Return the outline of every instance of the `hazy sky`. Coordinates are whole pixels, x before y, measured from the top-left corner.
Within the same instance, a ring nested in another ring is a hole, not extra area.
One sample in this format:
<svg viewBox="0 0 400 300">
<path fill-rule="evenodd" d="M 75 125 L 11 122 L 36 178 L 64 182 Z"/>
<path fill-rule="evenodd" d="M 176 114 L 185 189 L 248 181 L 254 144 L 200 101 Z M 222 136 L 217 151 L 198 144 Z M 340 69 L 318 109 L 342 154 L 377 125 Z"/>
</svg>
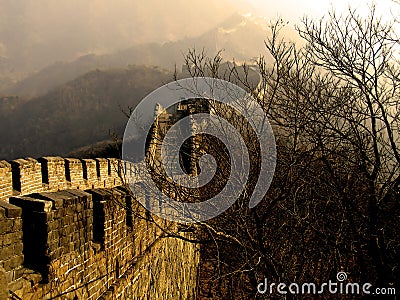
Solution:
<svg viewBox="0 0 400 300">
<path fill-rule="evenodd" d="M 46 61 L 69 58 L 91 52 L 110 51 L 127 47 L 135 43 L 164 42 L 190 36 L 199 35 L 233 13 L 238 10 L 237 4 L 231 4 L 229 0 L 145 0 L 29 0 L 0 0 L 0 55 L 21 65 L 42 64 Z"/>
<path fill-rule="evenodd" d="M 368 6 L 371 1 L 359 0 L 301 0 L 297 1 L 289 0 L 268 1 L 262 0 L 244 0 L 257 9 L 258 12 L 268 17 L 277 14 L 289 20 L 294 22 L 306 15 L 318 18 L 322 17 L 328 11 L 333 8 L 339 12 L 346 11 L 349 6 L 358 10 L 362 14 L 367 14 L 368 10 Z M 374 2 L 377 4 L 377 13 L 381 15 L 385 18 L 391 18 L 391 11 L 398 15 L 400 11 L 400 5 L 395 4 L 392 0 L 378 0 Z"/>
<path fill-rule="evenodd" d="M 300 0 L 296 1 L 284 0 L 139 0 L 0 0 L 0 59 L 5 60 L 17 68 L 33 69 L 58 60 L 72 59 L 82 54 L 107 52 L 125 48 L 138 43 L 157 42 L 161 43 L 199 35 L 216 26 L 235 12 L 259 14 L 267 19 L 271 19 L 280 16 L 294 24 L 304 15 L 319 18 L 328 11 L 331 6 L 340 11 L 345 11 L 348 4 L 361 10 L 366 9 L 366 2 L 361 0 L 337 0 L 333 2 L 329 0 Z M 399 15 L 399 6 L 395 6 L 390 0 L 378 0 L 378 12 L 390 17 L 391 10 Z"/>
</svg>

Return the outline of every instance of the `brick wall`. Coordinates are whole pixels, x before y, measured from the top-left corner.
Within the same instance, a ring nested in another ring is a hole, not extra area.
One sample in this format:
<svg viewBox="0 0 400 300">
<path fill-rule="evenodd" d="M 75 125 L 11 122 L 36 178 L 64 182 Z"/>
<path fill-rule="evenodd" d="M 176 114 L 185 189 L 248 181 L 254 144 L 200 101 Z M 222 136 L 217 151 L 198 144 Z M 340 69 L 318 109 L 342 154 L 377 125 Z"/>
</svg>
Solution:
<svg viewBox="0 0 400 300">
<path fill-rule="evenodd" d="M 17 192 L 21 194 L 27 194 L 43 190 L 41 164 L 37 160 L 30 158 L 25 159 L 18 159 L 11 162 L 12 169 L 13 189 Z"/>
<path fill-rule="evenodd" d="M 54 157 L 43 157 L 38 159 L 28 158 L 14 160 L 10 162 L 4 161 L 0 161 L 0 200 L 8 201 L 9 198 L 13 196 L 44 192 L 48 191 L 53 192 L 68 189 L 78 189 L 83 190 L 97 188 L 107 188 L 122 185 L 121 177 L 123 173 L 121 161 L 117 159 L 82 159 Z"/>
<path fill-rule="evenodd" d="M 19 278 L 19 271 L 22 267 L 23 260 L 22 247 L 22 228 L 21 209 L 6 202 L 0 201 L 0 235 L 3 237 L 0 241 L 0 265 L 6 272 L 7 281 L 11 281 Z"/>
<path fill-rule="evenodd" d="M 165 221 L 152 216 L 122 187 L 112 187 L 121 182 L 119 175 L 121 165 L 118 160 L 82 160 L 55 158 L 44 158 L 37 160 L 20 160 L 13 162 L 12 178 L 14 196 L 4 197 L 0 204 L 0 266 L 7 279 L 7 288 L 12 294 L 24 299 L 47 299 L 60 297 L 60 299 L 193 299 L 195 295 L 197 268 L 199 258 L 197 245 L 176 238 L 166 237 L 162 228 L 170 232 L 177 232 L 177 224 Z M 5 163 L 0 168 L 3 178 L 10 180 L 10 166 Z M 21 188 L 20 192 L 14 189 L 15 185 L 19 179 Z M 22 191 L 33 191 L 33 194 L 23 195 Z M 28 182 L 33 182 L 34 188 L 29 187 Z"/>
<path fill-rule="evenodd" d="M 47 188 L 54 191 L 68 188 L 66 176 L 66 171 L 65 166 L 66 162 L 63 158 L 59 157 L 45 157 L 37 159 L 41 163 L 42 177 L 42 183 L 47 184 Z"/>
<path fill-rule="evenodd" d="M 41 274 L 35 272 L 29 269 L 25 268 L 24 264 L 23 245 L 23 236 L 22 213 L 21 208 L 0 200 L 0 268 L 1 272 L 0 277 L 5 277 L 5 282 L 2 282 L 2 285 L 0 293 L 0 300 L 5 289 L 14 291 L 18 291 L 22 294 L 23 289 L 38 283 L 42 278 Z"/>
<path fill-rule="evenodd" d="M 13 186 L 12 177 L 11 164 L 5 161 L 0 161 L 0 200 L 8 199 L 8 198 L 12 196 L 13 192 Z"/>
</svg>

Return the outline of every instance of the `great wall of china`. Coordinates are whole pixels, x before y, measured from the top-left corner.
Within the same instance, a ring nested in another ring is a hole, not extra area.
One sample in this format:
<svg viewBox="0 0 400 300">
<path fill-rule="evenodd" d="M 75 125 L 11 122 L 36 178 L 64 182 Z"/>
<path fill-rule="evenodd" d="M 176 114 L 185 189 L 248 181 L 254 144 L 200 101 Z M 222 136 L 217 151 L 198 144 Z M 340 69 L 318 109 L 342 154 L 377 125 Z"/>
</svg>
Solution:
<svg viewBox="0 0 400 300">
<path fill-rule="evenodd" d="M 36 160 L 31 158 L 19 159 L 9 162 L 0 160 L 0 299 L 195 299 L 199 259 L 199 250 L 196 245 L 178 237 L 167 236 L 165 229 L 170 233 L 180 231 L 178 224 L 165 221 L 150 215 L 130 194 L 123 186 L 120 161 L 116 159 L 78 159 L 55 157 L 44 157 Z M 179 235 L 191 235 L 188 231 Z"/>
</svg>

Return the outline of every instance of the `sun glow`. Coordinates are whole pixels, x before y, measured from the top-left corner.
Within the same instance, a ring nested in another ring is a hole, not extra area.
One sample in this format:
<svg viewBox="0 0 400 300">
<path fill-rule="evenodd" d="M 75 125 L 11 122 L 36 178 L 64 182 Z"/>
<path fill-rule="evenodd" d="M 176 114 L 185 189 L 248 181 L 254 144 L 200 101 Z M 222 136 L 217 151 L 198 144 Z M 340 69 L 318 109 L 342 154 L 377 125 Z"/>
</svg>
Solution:
<svg viewBox="0 0 400 300">
<path fill-rule="evenodd" d="M 298 1 L 286 0 L 273 1 L 269 0 L 244 0 L 252 6 L 252 10 L 268 18 L 281 17 L 285 20 L 298 24 L 302 17 L 306 16 L 314 18 L 320 18 L 328 13 L 327 12 L 333 9 L 338 13 L 345 13 L 349 7 L 356 10 L 361 16 L 367 16 L 371 5 L 374 2 L 362 0 L 338 0 L 334 1 L 330 0 L 321 0 L 317 1 L 309 0 L 302 0 Z M 375 0 L 377 16 L 382 16 L 382 20 L 389 21 L 400 16 L 400 5 L 391 0 L 380 0 L 376 2 Z"/>
</svg>

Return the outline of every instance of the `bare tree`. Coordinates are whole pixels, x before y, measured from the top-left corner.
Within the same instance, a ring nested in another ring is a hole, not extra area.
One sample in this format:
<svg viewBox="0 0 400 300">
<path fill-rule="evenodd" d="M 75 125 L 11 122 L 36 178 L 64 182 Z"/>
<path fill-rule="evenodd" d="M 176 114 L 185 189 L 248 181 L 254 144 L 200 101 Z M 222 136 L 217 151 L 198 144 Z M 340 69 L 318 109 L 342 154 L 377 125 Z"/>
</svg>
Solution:
<svg viewBox="0 0 400 300">
<path fill-rule="evenodd" d="M 279 30 L 285 24 L 281 21 L 272 24 L 270 38 L 266 41 L 267 55 L 258 59 L 257 66 L 263 80 L 256 90 L 249 89 L 264 108 L 275 129 L 278 149 L 278 164 L 273 185 L 263 203 L 254 210 L 246 209 L 247 193 L 222 217 L 207 223 L 210 232 L 217 232 L 214 256 L 206 249 L 219 272 L 214 272 L 216 287 L 222 288 L 212 296 L 238 298 L 255 296 L 255 284 L 266 277 L 275 282 L 308 282 L 326 282 L 340 271 L 348 272 L 352 279 L 384 286 L 399 284 L 399 205 L 398 200 L 400 179 L 399 142 L 399 63 L 398 59 L 399 41 L 393 31 L 393 24 L 387 24 L 377 17 L 373 5 L 368 18 L 362 18 L 350 9 L 347 15 L 340 16 L 333 12 L 319 22 L 305 18 L 298 32 L 307 43 L 305 49 L 279 39 Z M 194 59 L 190 52 L 187 60 L 195 69 L 204 70 L 207 66 Z M 219 60 L 208 59 L 217 64 Z"/>
<path fill-rule="evenodd" d="M 357 167 L 359 175 L 365 179 L 365 201 L 362 205 L 368 208 L 363 217 L 365 221 L 365 228 L 360 228 L 359 234 L 361 239 L 366 241 L 371 264 L 375 265 L 375 273 L 381 283 L 392 281 L 391 270 L 387 260 L 387 250 L 393 242 L 383 226 L 381 213 L 397 195 L 400 182 L 399 103 L 399 65 L 398 61 L 399 41 L 393 31 L 393 23 L 386 24 L 376 15 L 374 6 L 372 6 L 368 18 L 363 18 L 351 9 L 346 16 L 339 16 L 333 12 L 329 14 L 329 20 L 317 22 L 307 19 L 303 20 L 303 27 L 299 28 L 299 33 L 307 42 L 307 51 L 313 64 L 320 67 L 339 80 L 340 87 L 345 90 L 349 97 L 341 97 L 339 109 L 331 109 L 319 115 L 331 143 L 336 139 L 349 146 L 345 161 L 349 168 Z M 327 154 L 338 154 L 336 149 L 330 149 L 321 143 L 321 149 Z M 335 171 L 330 161 L 326 159 L 327 167 Z"/>
<path fill-rule="evenodd" d="M 267 52 L 251 65 L 223 64 L 220 54 L 210 59 L 205 53 L 190 50 L 186 58 L 187 76 L 209 76 L 221 78 L 238 84 L 252 93 L 267 115 L 274 129 L 278 153 L 277 165 L 274 180 L 264 200 L 255 208 L 249 209 L 247 205 L 259 173 L 259 147 L 245 120 L 238 117 L 226 117 L 242 134 L 249 149 L 252 164 L 248 183 L 240 198 L 229 210 L 215 219 L 190 226 L 186 230 L 196 230 L 198 238 L 190 241 L 203 243 L 200 293 L 203 298 L 222 299 L 252 299 L 272 296 L 257 294 L 257 284 L 267 278 L 269 282 L 308 282 L 323 283 L 334 279 L 339 271 L 347 272 L 353 282 L 368 282 L 382 287 L 400 284 L 400 237 L 399 227 L 400 213 L 399 194 L 400 176 L 399 109 L 400 104 L 399 41 L 393 31 L 393 24 L 385 24 L 377 15 L 372 5 L 369 18 L 362 18 L 351 8 L 345 16 L 330 12 L 326 19 L 316 21 L 305 18 L 297 31 L 307 44 L 303 49 L 280 38 L 280 30 L 286 24 L 281 20 L 271 24 L 271 34 L 265 43 Z M 197 159 L 206 152 L 215 156 L 221 170 L 213 188 L 200 193 L 204 199 L 218 192 L 229 165 L 223 145 L 206 137 L 192 159 Z M 171 186 L 158 164 L 154 164 L 159 185 Z M 256 69 L 260 76 L 260 84 L 254 85 L 250 71 Z M 174 186 L 171 194 L 190 195 L 190 191 L 178 189 Z M 226 116 L 233 116 L 227 108 Z M 179 233 L 165 232 L 180 237 Z M 302 295 L 292 296 L 301 299 Z"/>
</svg>

